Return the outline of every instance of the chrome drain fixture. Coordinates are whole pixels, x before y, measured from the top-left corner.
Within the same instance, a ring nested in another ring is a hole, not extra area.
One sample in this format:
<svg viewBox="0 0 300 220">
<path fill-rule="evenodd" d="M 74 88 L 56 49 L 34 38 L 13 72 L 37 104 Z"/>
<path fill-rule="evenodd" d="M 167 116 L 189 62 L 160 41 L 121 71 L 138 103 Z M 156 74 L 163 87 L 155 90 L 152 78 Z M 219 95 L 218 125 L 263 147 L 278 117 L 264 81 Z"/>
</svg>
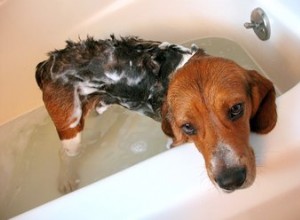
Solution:
<svg viewBox="0 0 300 220">
<path fill-rule="evenodd" d="M 244 24 L 245 28 L 249 29 L 252 28 L 257 36 L 258 36 L 258 38 L 264 41 L 268 40 L 270 38 L 271 32 L 270 23 L 268 18 L 265 12 L 261 8 L 257 8 L 253 10 L 251 14 L 251 23 L 247 22 Z"/>
</svg>

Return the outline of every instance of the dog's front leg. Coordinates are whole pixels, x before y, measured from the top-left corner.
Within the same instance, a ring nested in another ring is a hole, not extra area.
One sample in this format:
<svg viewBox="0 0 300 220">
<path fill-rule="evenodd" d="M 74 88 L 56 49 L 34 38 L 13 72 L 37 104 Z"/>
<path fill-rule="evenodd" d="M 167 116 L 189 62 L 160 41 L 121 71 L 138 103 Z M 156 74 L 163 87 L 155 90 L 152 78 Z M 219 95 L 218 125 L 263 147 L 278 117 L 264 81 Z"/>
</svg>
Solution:
<svg viewBox="0 0 300 220">
<path fill-rule="evenodd" d="M 68 193 L 77 189 L 79 185 L 79 177 L 78 173 L 79 158 L 82 153 L 81 140 L 81 133 L 83 129 L 84 125 L 84 117 L 82 117 L 78 124 L 74 127 L 66 126 L 62 126 L 58 123 L 56 123 L 57 131 L 62 144 L 62 147 L 59 153 L 60 155 L 60 163 L 59 180 L 59 184 L 58 188 L 61 193 Z"/>
<path fill-rule="evenodd" d="M 71 192 L 77 189 L 79 185 L 80 181 L 79 176 L 77 171 L 78 167 L 79 159 L 79 155 L 75 156 L 68 156 L 62 148 L 60 151 L 60 162 L 59 181 L 59 191 L 64 194 Z"/>
<path fill-rule="evenodd" d="M 67 140 L 62 140 L 62 148 L 59 153 L 60 155 L 60 161 L 59 182 L 59 191 L 62 193 L 68 193 L 73 191 L 77 189 L 79 185 L 80 181 L 79 176 L 77 172 L 80 158 L 80 145 L 81 147 L 80 141 L 81 137 L 79 132 L 75 137 Z"/>
<path fill-rule="evenodd" d="M 67 193 L 76 190 L 79 184 L 79 179 L 77 171 L 81 149 L 81 133 L 84 127 L 84 118 L 88 113 L 89 109 L 98 101 L 94 99 L 89 102 L 82 103 L 77 87 L 68 86 L 58 83 L 51 83 L 43 86 L 43 100 L 50 116 L 53 121 L 62 144 L 62 148 L 60 152 L 59 190 L 63 193 Z"/>
</svg>

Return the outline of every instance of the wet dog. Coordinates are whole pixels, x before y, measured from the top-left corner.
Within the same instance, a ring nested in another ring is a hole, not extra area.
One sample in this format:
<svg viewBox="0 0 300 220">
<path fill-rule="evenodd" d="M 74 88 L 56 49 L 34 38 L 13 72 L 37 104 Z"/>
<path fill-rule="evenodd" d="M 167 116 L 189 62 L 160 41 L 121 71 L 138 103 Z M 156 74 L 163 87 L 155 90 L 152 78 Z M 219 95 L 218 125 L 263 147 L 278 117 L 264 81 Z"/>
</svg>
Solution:
<svg viewBox="0 0 300 220">
<path fill-rule="evenodd" d="M 142 40 L 136 37 L 126 37 L 118 39 L 112 36 L 105 40 L 95 40 L 91 38 L 77 42 L 67 41 L 67 46 L 63 49 L 50 52 L 48 60 L 38 63 L 36 71 L 36 80 L 43 93 L 43 100 L 47 110 L 55 125 L 62 144 L 60 178 L 59 189 L 63 192 L 70 192 L 77 188 L 79 183 L 75 164 L 76 156 L 80 153 L 81 139 L 81 133 L 84 127 L 85 118 L 90 110 L 94 109 L 101 114 L 111 105 L 116 104 L 145 115 L 162 122 L 162 130 L 173 139 L 172 147 L 188 142 L 193 142 L 204 157 L 208 174 L 214 184 L 227 191 L 231 191 L 251 185 L 255 177 L 255 159 L 253 151 L 249 144 L 249 132 L 267 133 L 274 127 L 277 119 L 275 101 L 275 91 L 272 83 L 254 71 L 245 70 L 232 61 L 222 58 L 208 56 L 203 50 L 196 47 L 186 48 L 179 45 L 163 42 Z"/>
</svg>

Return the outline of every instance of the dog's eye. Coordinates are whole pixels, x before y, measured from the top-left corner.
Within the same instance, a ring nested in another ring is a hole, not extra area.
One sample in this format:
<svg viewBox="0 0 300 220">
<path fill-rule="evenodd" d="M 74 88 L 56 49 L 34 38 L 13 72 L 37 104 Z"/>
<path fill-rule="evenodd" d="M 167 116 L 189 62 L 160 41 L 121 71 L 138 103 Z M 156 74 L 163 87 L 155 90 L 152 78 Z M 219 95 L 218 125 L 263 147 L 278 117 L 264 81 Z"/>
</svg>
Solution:
<svg viewBox="0 0 300 220">
<path fill-rule="evenodd" d="M 193 127 L 194 126 L 189 123 L 185 123 L 187 124 L 183 124 L 181 127 L 184 133 L 188 135 L 192 135 L 196 134 L 196 129 Z"/>
<path fill-rule="evenodd" d="M 239 118 L 243 115 L 244 111 L 244 105 L 243 103 L 239 103 L 234 105 L 230 108 L 228 115 L 229 119 L 233 121 Z"/>
</svg>

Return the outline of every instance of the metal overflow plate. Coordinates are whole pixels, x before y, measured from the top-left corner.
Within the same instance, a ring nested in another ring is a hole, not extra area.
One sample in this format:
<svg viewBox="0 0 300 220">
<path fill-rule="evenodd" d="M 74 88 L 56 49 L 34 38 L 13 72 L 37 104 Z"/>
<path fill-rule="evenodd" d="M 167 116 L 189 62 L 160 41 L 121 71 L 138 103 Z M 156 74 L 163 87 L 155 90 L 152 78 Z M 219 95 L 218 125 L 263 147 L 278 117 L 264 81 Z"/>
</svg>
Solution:
<svg viewBox="0 0 300 220">
<path fill-rule="evenodd" d="M 268 18 L 265 12 L 260 8 L 257 8 L 253 10 L 251 14 L 251 23 L 247 22 L 244 25 L 246 29 L 252 28 L 256 34 L 259 38 L 260 39 L 264 41 L 269 39 L 271 34 L 270 23 Z"/>
</svg>

